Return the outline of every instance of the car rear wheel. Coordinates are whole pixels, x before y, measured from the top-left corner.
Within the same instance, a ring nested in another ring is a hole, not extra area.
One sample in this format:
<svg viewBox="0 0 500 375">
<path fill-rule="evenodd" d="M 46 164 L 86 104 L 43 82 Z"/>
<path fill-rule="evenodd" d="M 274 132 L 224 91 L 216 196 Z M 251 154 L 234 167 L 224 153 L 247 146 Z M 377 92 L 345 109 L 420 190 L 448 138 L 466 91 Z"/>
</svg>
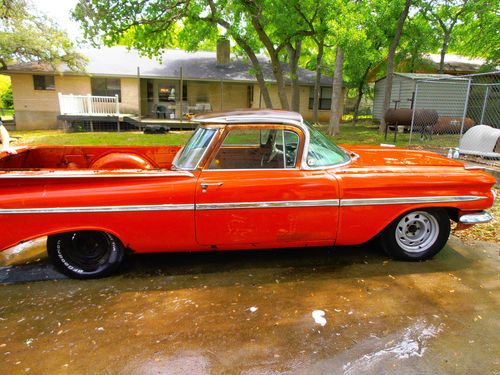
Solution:
<svg viewBox="0 0 500 375">
<path fill-rule="evenodd" d="M 445 210 L 441 209 L 427 209 L 423 210 L 417 210 L 406 213 L 400 216 L 384 229 L 380 236 L 381 245 L 386 252 L 394 258 L 403 260 L 414 261 L 418 261 L 431 258 L 439 252 L 445 245 L 448 239 L 450 232 L 450 220 Z"/>
<path fill-rule="evenodd" d="M 84 279 L 99 278 L 107 276 L 116 271 L 123 259 L 124 255 L 124 248 L 120 240 L 108 233 L 97 231 L 78 231 L 49 236 L 47 243 L 47 249 L 49 257 L 57 269 L 63 273 L 73 278 Z"/>
</svg>

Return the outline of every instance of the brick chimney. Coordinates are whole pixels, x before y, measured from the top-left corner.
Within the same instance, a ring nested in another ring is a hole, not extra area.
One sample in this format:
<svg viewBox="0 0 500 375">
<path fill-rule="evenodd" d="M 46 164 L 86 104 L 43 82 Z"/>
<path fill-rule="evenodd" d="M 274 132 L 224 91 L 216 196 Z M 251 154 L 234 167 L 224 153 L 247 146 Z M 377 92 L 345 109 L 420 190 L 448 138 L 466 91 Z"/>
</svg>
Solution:
<svg viewBox="0 0 500 375">
<path fill-rule="evenodd" d="M 230 42 L 228 39 L 224 38 L 220 38 L 217 42 L 217 50 L 216 54 L 217 60 L 217 64 L 222 65 L 226 65 L 230 63 Z"/>
</svg>

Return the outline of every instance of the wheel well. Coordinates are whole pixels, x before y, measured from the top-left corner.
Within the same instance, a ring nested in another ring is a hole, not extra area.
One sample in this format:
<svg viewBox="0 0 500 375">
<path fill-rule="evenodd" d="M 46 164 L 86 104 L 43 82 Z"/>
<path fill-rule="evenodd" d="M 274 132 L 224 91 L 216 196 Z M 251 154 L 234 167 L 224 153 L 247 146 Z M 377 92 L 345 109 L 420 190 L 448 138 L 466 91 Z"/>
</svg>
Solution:
<svg viewBox="0 0 500 375">
<path fill-rule="evenodd" d="M 76 232 L 90 231 L 107 233 L 108 234 L 113 236 L 114 237 L 123 244 L 124 247 L 126 247 L 125 243 L 123 241 L 118 234 L 113 231 L 108 230 L 100 228 L 96 228 L 87 227 L 83 228 L 65 229 L 60 231 L 48 233 L 45 235 L 48 237 L 60 235 L 67 233 Z"/>
<path fill-rule="evenodd" d="M 457 222 L 458 222 L 459 218 L 459 209 L 458 209 L 454 207 L 446 207 L 444 208 L 447 213 L 449 218 L 454 221 Z"/>
<path fill-rule="evenodd" d="M 413 211 L 418 210 L 433 210 L 440 209 L 445 211 L 450 219 L 454 221 L 458 221 L 459 215 L 459 209 L 454 207 L 441 207 L 437 206 L 439 207 L 429 207 L 413 208 L 408 210 L 401 213 L 396 217 L 392 219 L 389 223 L 387 223 L 377 235 L 381 233 L 384 230 L 392 223 L 399 218 Z"/>
</svg>

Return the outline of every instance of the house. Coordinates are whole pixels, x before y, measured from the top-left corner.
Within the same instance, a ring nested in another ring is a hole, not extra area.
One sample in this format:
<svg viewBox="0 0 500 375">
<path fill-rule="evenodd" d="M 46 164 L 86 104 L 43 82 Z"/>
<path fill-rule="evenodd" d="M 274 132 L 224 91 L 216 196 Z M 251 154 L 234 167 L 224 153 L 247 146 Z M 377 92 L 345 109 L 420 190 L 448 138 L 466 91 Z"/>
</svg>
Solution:
<svg viewBox="0 0 500 375">
<path fill-rule="evenodd" d="M 74 72 L 63 66 L 56 71 L 51 67 L 43 64 L 21 64 L 9 66 L 3 73 L 11 76 L 17 129 L 44 129 L 60 127 L 61 120 L 67 120 L 83 114 L 102 115 L 99 119 L 111 119 L 115 121 L 140 121 L 151 118 L 180 119 L 187 113 L 264 107 L 258 84 L 248 60 L 230 55 L 229 40 L 220 40 L 216 52 L 188 52 L 176 49 L 164 51 L 160 60 L 140 56 L 138 52 L 122 46 L 107 48 L 81 50 L 88 60 L 85 72 Z M 298 74 L 300 89 L 300 112 L 306 120 L 312 118 L 312 100 L 315 72 L 300 68 Z M 319 118 L 322 122 L 328 120 L 331 100 L 331 77 L 322 77 Z M 273 76 L 271 64 L 265 56 L 259 56 L 274 108 L 279 108 L 277 86 Z M 287 91 L 290 96 L 290 81 L 287 80 Z"/>
<path fill-rule="evenodd" d="M 390 105 L 391 108 L 413 108 L 414 104 L 418 109 L 427 109 L 436 110 L 439 116 L 454 117 L 462 117 L 464 114 L 464 109 L 466 105 L 468 90 L 468 79 L 454 77 L 450 75 L 444 74 L 408 73 L 394 73 Z M 386 78 L 385 77 L 375 81 L 375 88 L 373 104 L 373 118 L 379 121 L 382 120 L 383 115 L 382 110 Z M 416 92 L 417 82 L 420 82 L 418 86 L 418 92 Z"/>
</svg>

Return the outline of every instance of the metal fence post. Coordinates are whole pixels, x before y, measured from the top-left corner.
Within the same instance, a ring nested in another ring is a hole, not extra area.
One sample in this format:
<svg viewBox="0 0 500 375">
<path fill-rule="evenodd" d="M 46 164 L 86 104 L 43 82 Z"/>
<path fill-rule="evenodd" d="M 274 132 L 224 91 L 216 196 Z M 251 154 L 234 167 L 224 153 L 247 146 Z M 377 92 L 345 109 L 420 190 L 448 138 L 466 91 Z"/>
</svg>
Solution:
<svg viewBox="0 0 500 375">
<path fill-rule="evenodd" d="M 488 97 L 489 95 L 489 86 L 486 86 L 485 95 L 482 110 L 480 122 L 480 124 L 484 124 L 484 115 L 486 110 Z"/>
<path fill-rule="evenodd" d="M 463 135 L 463 130 L 464 126 L 465 118 L 467 114 L 468 105 L 469 101 L 470 92 L 472 81 L 471 77 L 470 79 L 469 77 L 468 83 L 465 101 L 464 108 L 461 125 L 459 141 L 458 146 L 460 145 L 460 141 Z"/>
<path fill-rule="evenodd" d="M 419 81 L 416 81 L 415 88 L 413 104 L 412 118 L 411 122 L 410 131 L 409 141 L 409 145 L 410 147 L 412 141 L 413 129 L 415 120 L 416 106 L 417 108 L 418 91 Z"/>
</svg>

